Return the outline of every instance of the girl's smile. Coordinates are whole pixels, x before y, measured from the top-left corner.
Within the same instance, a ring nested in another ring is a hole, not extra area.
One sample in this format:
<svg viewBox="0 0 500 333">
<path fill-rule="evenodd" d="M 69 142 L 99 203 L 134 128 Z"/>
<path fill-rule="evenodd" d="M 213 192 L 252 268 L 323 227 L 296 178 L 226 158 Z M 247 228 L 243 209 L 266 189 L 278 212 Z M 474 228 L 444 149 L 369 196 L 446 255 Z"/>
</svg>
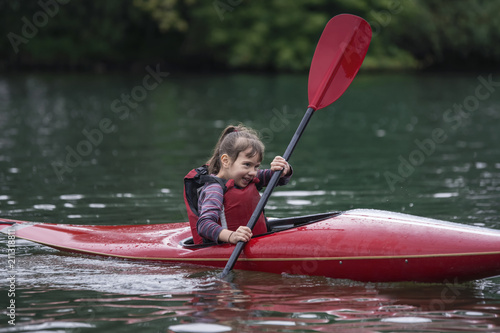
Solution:
<svg viewBox="0 0 500 333">
<path fill-rule="evenodd" d="M 224 179 L 233 179 L 236 186 L 243 188 L 249 185 L 253 180 L 256 176 L 260 166 L 261 162 L 258 154 L 250 157 L 249 155 L 253 149 L 249 148 L 248 149 L 239 153 L 235 161 L 232 161 L 226 153 L 221 156 L 221 162 L 222 166 L 217 176 Z"/>
</svg>

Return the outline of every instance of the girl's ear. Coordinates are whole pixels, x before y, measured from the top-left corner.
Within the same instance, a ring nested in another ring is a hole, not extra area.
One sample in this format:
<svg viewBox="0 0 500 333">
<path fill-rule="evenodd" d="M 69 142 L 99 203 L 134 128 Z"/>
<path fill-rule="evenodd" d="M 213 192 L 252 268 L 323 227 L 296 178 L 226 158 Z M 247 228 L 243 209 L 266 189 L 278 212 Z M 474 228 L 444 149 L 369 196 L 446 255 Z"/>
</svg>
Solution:
<svg viewBox="0 0 500 333">
<path fill-rule="evenodd" d="M 227 154 L 223 154 L 220 158 L 221 163 L 222 167 L 227 168 L 230 166 L 230 159 L 228 155 Z"/>
</svg>

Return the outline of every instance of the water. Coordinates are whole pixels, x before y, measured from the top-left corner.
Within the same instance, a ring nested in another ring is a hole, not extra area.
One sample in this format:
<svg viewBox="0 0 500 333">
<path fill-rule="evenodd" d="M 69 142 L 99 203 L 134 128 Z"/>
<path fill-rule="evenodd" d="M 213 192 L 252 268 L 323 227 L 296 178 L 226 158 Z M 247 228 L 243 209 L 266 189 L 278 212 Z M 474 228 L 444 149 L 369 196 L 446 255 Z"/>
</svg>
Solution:
<svg viewBox="0 0 500 333">
<path fill-rule="evenodd" d="M 284 151 L 307 106 L 307 76 L 295 75 L 233 75 L 205 76 L 171 73 L 151 91 L 142 86 L 144 75 L 19 75 L 0 78 L 0 216 L 14 219 L 69 224 L 117 224 L 168 223 L 186 220 L 182 195 L 182 178 L 189 169 L 206 161 L 222 128 L 231 123 L 242 122 L 262 132 L 266 146 L 265 164 Z M 493 278 L 461 284 L 449 280 L 442 284 L 389 283 L 377 284 L 312 277 L 237 271 L 231 283 L 216 279 L 218 270 L 186 265 L 152 264 L 68 254 L 19 239 L 16 243 L 16 326 L 9 325 L 5 310 L 1 313 L 0 332 L 321 332 L 431 331 L 435 332 L 500 331 L 500 278 Z M 290 185 L 277 189 L 266 207 L 267 216 L 282 217 L 356 208 L 375 208 L 500 229 L 499 209 L 500 189 L 500 154 L 499 143 L 500 93 L 495 85 L 486 85 L 490 73 L 423 75 L 371 75 L 361 72 L 337 103 L 315 113 L 291 159 L 295 174 Z M 7 308 L 9 286 L 2 284 L 1 309 Z M 7 237 L 1 237 L 2 266 L 6 260 Z M 494 72 L 489 81 L 500 81 Z"/>
</svg>

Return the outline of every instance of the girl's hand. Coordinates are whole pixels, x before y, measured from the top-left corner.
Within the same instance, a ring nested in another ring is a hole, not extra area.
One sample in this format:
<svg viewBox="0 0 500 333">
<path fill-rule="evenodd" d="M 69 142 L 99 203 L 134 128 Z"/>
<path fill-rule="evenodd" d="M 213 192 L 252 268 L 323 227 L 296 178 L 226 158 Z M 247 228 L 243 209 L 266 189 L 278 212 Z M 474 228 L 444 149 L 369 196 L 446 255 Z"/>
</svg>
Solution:
<svg viewBox="0 0 500 333">
<path fill-rule="evenodd" d="M 276 156 L 271 163 L 271 170 L 276 171 L 284 170 L 282 171 L 281 177 L 287 176 L 290 171 L 290 166 L 286 160 L 280 156 Z"/>
<path fill-rule="evenodd" d="M 246 226 L 239 226 L 237 230 L 231 233 L 228 239 L 228 242 L 232 244 L 237 244 L 238 242 L 239 241 L 248 242 L 252 236 L 252 232 L 251 229 Z"/>
</svg>

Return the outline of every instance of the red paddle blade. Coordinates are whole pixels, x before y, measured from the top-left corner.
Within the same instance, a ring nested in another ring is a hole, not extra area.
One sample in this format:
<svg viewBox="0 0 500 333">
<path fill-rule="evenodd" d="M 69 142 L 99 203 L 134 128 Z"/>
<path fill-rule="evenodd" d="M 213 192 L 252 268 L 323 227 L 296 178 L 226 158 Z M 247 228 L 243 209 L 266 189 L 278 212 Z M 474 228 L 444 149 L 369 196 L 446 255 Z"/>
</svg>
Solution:
<svg viewBox="0 0 500 333">
<path fill-rule="evenodd" d="M 364 59 L 370 43 L 372 35 L 371 27 L 365 20 L 357 16 L 346 14 L 342 14 L 334 17 L 328 22 L 321 36 L 316 48 L 309 73 L 308 90 L 309 107 L 318 110 L 331 104 L 341 96 L 353 80 L 359 69 Z"/>
</svg>

